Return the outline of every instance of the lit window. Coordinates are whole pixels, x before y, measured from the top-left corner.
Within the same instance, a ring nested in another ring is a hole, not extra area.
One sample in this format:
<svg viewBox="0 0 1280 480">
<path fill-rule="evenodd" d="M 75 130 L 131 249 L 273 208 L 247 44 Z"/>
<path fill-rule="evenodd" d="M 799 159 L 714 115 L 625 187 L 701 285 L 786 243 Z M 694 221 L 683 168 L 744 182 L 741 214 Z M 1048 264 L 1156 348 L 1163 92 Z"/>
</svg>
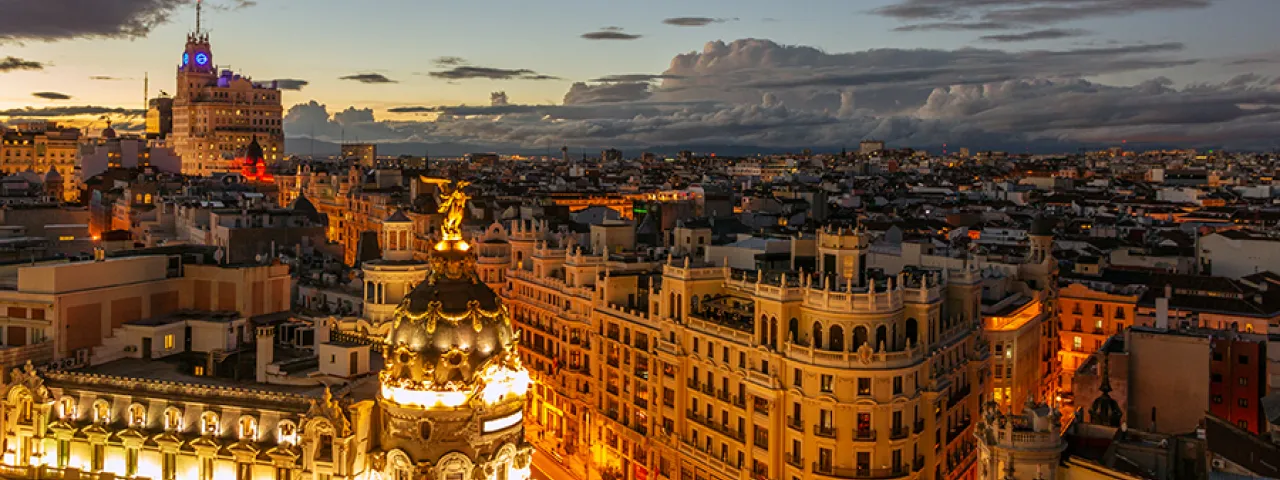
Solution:
<svg viewBox="0 0 1280 480">
<path fill-rule="evenodd" d="M 164 347 L 167 351 L 175 348 L 175 342 L 173 334 L 167 334 L 164 338 Z"/>
<path fill-rule="evenodd" d="M 1077 350 L 1081 349 L 1082 347 L 1082 341 L 1081 337 L 1077 336 L 1076 336 L 1074 337 L 1073 338 L 1073 348 Z"/>
</svg>

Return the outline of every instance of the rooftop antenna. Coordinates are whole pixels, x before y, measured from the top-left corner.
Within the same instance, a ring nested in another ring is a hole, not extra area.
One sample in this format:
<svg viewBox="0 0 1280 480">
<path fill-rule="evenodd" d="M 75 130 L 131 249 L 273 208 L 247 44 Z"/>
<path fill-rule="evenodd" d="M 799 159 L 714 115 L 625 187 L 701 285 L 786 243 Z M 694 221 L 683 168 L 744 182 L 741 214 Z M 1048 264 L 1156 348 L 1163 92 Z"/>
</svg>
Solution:
<svg viewBox="0 0 1280 480">
<path fill-rule="evenodd" d="M 143 110 L 146 111 L 149 107 L 149 72 L 144 72 L 144 101 Z"/>
<path fill-rule="evenodd" d="M 201 31 L 201 20 L 202 0 L 197 0 L 196 15 L 196 25 L 195 32 L 196 36 L 199 36 Z"/>
</svg>

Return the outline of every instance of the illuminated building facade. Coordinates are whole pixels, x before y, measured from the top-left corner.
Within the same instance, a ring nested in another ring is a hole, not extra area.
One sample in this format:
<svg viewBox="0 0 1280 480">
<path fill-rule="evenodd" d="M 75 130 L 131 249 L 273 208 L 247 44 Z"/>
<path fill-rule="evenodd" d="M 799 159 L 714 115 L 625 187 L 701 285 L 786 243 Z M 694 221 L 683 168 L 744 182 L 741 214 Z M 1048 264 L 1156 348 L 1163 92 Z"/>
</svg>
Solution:
<svg viewBox="0 0 1280 480">
<path fill-rule="evenodd" d="M 496 293 L 477 278 L 474 251 L 458 232 L 466 196 L 458 188 L 446 195 L 447 222 L 429 258 L 430 272 L 396 307 L 374 347 L 383 349 L 381 362 L 370 356 L 366 337 L 330 332 L 331 322 L 304 323 L 291 319 L 247 319 L 236 314 L 184 316 L 179 321 L 149 319 L 120 326 L 113 338 L 116 358 L 76 370 L 26 366 L 14 370 L 0 390 L 0 425 L 5 446 L 0 473 L 28 478 L 147 478 L 157 480 L 419 480 L 529 480 L 532 468 L 531 447 L 525 442 L 523 416 L 530 380 L 518 357 L 511 319 Z M 303 326 L 314 333 L 318 372 L 290 372 L 284 368 L 306 357 L 272 361 L 280 350 L 274 336 Z M 252 382 L 214 373 L 226 365 L 168 361 L 195 353 L 223 359 L 239 351 L 255 351 Z M 380 363 L 381 369 L 370 375 L 370 368 Z"/>
<path fill-rule="evenodd" d="M 522 226 L 512 230 L 507 296 L 522 335 L 521 352 L 535 379 L 528 424 L 556 443 L 568 466 L 625 479 L 685 479 L 974 478 L 976 441 L 970 429 L 989 390 L 990 360 L 979 321 L 981 276 L 975 265 L 960 270 L 920 268 L 890 276 L 867 269 L 868 236 L 862 231 L 823 230 L 815 241 L 821 265 L 817 272 L 739 271 L 682 258 L 653 261 L 605 252 L 584 253 Z"/>
<path fill-rule="evenodd" d="M 240 175 L 245 179 L 252 182 L 267 183 L 274 183 L 274 175 L 266 171 L 267 166 L 264 159 L 265 155 L 263 149 L 259 143 L 255 135 L 253 139 L 246 149 L 244 155 L 238 159 L 240 166 Z"/>
<path fill-rule="evenodd" d="M 216 173 L 236 171 L 240 166 L 235 159 L 257 138 L 267 163 L 273 163 L 282 159 L 285 147 L 282 119 L 281 91 L 273 85 L 257 84 L 228 70 L 219 71 L 213 62 L 209 36 L 200 30 L 198 12 L 196 31 L 189 34 L 177 73 L 177 87 L 172 106 L 172 133 L 169 143 L 182 159 L 182 174 L 207 176 Z"/>
<path fill-rule="evenodd" d="M 81 130 L 72 128 L 64 128 L 42 121 L 38 121 L 14 125 L 9 129 L 0 128 L 0 171 L 7 175 L 27 171 L 31 171 L 43 174 L 53 169 L 65 180 L 73 179 L 80 157 L 79 142 L 81 138 Z"/>
<path fill-rule="evenodd" d="M 1067 444 L 1060 433 L 1061 415 L 1057 410 L 1046 404 L 1030 402 L 1023 405 L 1021 414 L 1007 414 L 1008 408 L 992 403 L 984 407 L 984 412 L 974 432 L 979 441 L 979 466 L 977 479 L 982 480 L 1052 480 L 1063 477 L 1059 469 L 1062 462 L 1062 452 L 1066 450 Z"/>
</svg>

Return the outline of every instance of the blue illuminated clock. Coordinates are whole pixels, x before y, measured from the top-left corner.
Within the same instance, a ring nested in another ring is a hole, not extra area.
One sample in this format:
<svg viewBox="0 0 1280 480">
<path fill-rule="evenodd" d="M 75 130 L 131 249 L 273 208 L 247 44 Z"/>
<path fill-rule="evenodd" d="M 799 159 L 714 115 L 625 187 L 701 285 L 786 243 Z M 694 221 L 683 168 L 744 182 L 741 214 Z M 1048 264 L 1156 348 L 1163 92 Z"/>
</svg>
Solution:
<svg viewBox="0 0 1280 480">
<path fill-rule="evenodd" d="M 190 54 L 188 53 L 184 53 L 182 59 L 182 64 L 187 66 L 190 62 Z"/>
<path fill-rule="evenodd" d="M 195 60 L 197 65 L 204 66 L 208 64 L 209 58 L 207 54 L 202 52 L 196 54 Z"/>
</svg>

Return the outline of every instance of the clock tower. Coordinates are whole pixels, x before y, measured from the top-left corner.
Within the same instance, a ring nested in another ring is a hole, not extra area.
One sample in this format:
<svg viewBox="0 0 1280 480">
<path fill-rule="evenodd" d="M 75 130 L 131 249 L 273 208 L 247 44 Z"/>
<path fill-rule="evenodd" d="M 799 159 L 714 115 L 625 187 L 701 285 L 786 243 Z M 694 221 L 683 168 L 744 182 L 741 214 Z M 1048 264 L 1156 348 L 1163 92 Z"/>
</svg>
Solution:
<svg viewBox="0 0 1280 480">
<path fill-rule="evenodd" d="M 212 62 L 211 48 L 208 34 L 201 30 L 201 17 L 202 1 L 198 1 L 196 9 L 196 29 L 187 36 L 187 40 L 178 69 L 177 89 L 179 98 L 185 97 L 190 91 L 195 90 L 213 81 L 216 76 L 216 70 Z"/>
</svg>

